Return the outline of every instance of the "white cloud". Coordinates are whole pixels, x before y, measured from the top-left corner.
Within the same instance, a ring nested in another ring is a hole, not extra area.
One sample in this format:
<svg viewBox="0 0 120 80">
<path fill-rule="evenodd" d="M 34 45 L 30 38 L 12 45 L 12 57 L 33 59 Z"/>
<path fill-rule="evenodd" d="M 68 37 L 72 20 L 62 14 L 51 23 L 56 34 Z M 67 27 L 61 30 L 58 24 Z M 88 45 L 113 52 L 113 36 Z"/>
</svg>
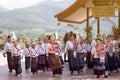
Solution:
<svg viewBox="0 0 120 80">
<path fill-rule="evenodd" d="M 42 1 L 46 1 L 44 0 L 0 0 L 0 6 L 6 8 L 10 10 L 12 9 L 19 8 L 26 7 L 37 4 L 38 3 Z"/>
</svg>

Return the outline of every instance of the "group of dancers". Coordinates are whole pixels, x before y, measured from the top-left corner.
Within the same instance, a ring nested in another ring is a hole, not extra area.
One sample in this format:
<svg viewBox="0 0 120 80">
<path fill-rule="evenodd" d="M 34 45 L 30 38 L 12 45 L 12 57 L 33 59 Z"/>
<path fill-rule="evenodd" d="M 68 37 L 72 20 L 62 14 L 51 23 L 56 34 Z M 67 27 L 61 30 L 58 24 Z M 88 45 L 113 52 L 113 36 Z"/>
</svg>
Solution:
<svg viewBox="0 0 120 80">
<path fill-rule="evenodd" d="M 37 44 L 34 42 L 30 43 L 26 42 L 25 44 L 26 48 L 22 51 L 21 52 L 21 47 L 18 43 L 18 40 L 12 40 L 10 35 L 9 37 L 8 35 L 7 40 L 7 42 L 5 44 L 3 56 L 6 57 L 6 53 L 7 55 L 7 60 L 8 64 L 9 72 L 12 72 L 13 69 L 15 69 L 16 73 L 15 77 L 16 76 L 21 75 L 22 71 L 21 62 L 22 57 L 23 59 L 23 55 L 25 55 L 25 69 L 28 70 L 31 68 L 31 72 L 34 74 L 38 73 L 39 70 L 45 71 L 46 70 L 52 70 L 53 76 L 55 76 L 57 74 L 61 75 L 62 74 L 63 60 L 60 53 L 61 49 L 59 47 L 58 43 L 54 41 L 54 37 L 53 36 L 49 36 L 43 39 L 44 38 L 39 37 L 38 40 L 38 44 Z"/>
<path fill-rule="evenodd" d="M 14 68 L 16 72 L 16 76 L 17 76 L 22 73 L 21 62 L 22 57 L 21 55 L 25 54 L 25 69 L 27 70 L 31 69 L 31 71 L 34 75 L 35 74 L 40 70 L 45 71 L 51 69 L 54 77 L 57 74 L 61 75 L 62 74 L 62 70 L 64 63 L 65 60 L 66 62 L 66 56 L 68 55 L 69 70 L 71 71 L 71 75 L 72 73 L 73 75 L 74 71 L 77 71 L 79 75 L 82 72 L 84 72 L 84 65 L 87 64 L 87 69 L 89 69 L 93 70 L 94 75 L 98 78 L 103 75 L 106 79 L 110 73 L 111 75 L 113 71 L 118 72 L 118 70 L 120 66 L 120 61 L 119 40 L 113 40 L 115 39 L 111 36 L 107 37 L 104 41 L 100 38 L 96 38 L 95 40 L 96 42 L 97 43 L 93 44 L 91 38 L 84 39 L 80 36 L 77 38 L 76 34 L 71 32 L 69 34 L 67 33 L 64 38 L 62 43 L 59 43 L 58 40 L 56 40 L 54 36 L 47 36 L 44 38 L 39 37 L 37 42 L 38 42 L 37 44 L 33 42 L 31 43 L 26 42 L 25 44 L 26 48 L 21 53 L 21 48 L 19 45 L 17 40 L 11 40 L 11 36 L 9 36 L 7 37 L 7 41 L 5 44 L 3 56 L 4 56 L 5 58 L 7 53 L 7 58 L 9 70 L 10 70 L 11 73 Z M 64 45 L 64 61 L 63 61 L 61 53 L 62 49 L 61 51 L 60 45 L 63 43 Z"/>
<path fill-rule="evenodd" d="M 85 39 L 83 39 L 80 35 L 79 38 L 76 38 L 76 34 L 71 32 L 70 33 L 66 33 L 65 37 L 64 38 L 65 41 L 63 42 L 66 42 L 65 47 L 65 53 L 66 53 L 64 57 L 67 57 L 66 56 L 67 53 L 68 55 L 69 69 L 71 72 L 72 75 L 74 71 L 77 71 L 78 73 L 83 72 L 84 66 L 86 61 L 87 65 L 87 69 L 89 70 L 89 69 L 93 70 L 94 76 L 95 74 L 97 79 L 98 78 L 104 75 L 105 79 L 106 78 L 110 75 L 113 73 L 111 72 L 118 72 L 118 70 L 120 67 L 120 50 L 119 52 L 120 46 L 119 39 L 117 40 L 114 39 L 113 36 L 110 35 L 103 40 L 99 37 L 98 36 L 95 40 L 95 43 L 92 43 L 92 39 L 91 38 Z M 69 35 L 69 39 L 68 37 Z M 67 58 L 63 58 L 65 59 Z"/>
</svg>

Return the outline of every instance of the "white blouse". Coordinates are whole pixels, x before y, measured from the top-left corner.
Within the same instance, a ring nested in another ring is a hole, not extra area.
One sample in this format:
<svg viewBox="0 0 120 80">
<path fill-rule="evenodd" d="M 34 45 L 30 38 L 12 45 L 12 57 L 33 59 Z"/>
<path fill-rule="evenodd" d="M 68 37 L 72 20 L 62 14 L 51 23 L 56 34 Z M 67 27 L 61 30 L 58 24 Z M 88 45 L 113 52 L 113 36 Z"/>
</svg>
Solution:
<svg viewBox="0 0 120 80">
<path fill-rule="evenodd" d="M 77 53 L 86 53 L 86 44 L 84 42 L 81 46 L 80 42 L 77 46 Z"/>
<path fill-rule="evenodd" d="M 34 57 L 32 58 L 37 57 L 38 57 L 39 54 L 38 53 L 36 49 L 33 49 L 31 46 L 30 51 L 30 57 Z"/>
<path fill-rule="evenodd" d="M 98 58 L 97 53 L 97 51 L 95 47 L 93 47 L 91 51 L 91 55 L 92 54 L 95 56 L 92 58 Z"/>
<path fill-rule="evenodd" d="M 39 55 L 46 54 L 45 49 L 45 45 L 43 44 L 41 45 L 37 45 L 36 49 Z"/>
<path fill-rule="evenodd" d="M 94 46 L 93 44 L 87 44 L 86 48 L 87 50 L 87 52 L 91 52 L 91 51 Z"/>
<path fill-rule="evenodd" d="M 5 43 L 4 52 L 3 50 L 4 53 L 8 52 L 12 52 L 12 48 L 13 44 L 8 42 Z"/>
<path fill-rule="evenodd" d="M 30 57 L 30 48 L 25 48 L 23 53 L 25 54 L 25 57 Z"/>
<path fill-rule="evenodd" d="M 21 54 L 21 50 L 19 46 L 15 47 L 14 45 L 12 49 L 13 56 L 21 56 L 22 52 Z"/>
<path fill-rule="evenodd" d="M 45 51 L 48 55 L 49 51 L 49 47 L 52 45 L 50 43 L 46 43 L 45 45 L 46 49 L 45 47 L 46 51 Z"/>
<path fill-rule="evenodd" d="M 65 51 L 66 54 L 68 50 L 73 50 L 74 46 L 72 40 L 71 42 L 70 40 L 66 42 Z"/>
</svg>

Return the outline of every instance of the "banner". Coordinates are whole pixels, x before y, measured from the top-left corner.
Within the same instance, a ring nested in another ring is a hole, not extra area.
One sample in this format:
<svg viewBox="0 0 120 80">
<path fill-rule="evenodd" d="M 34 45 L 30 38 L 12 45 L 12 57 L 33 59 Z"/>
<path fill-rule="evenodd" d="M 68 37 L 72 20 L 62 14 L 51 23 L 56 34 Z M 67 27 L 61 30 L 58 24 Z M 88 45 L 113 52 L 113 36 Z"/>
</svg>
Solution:
<svg viewBox="0 0 120 80">
<path fill-rule="evenodd" d="M 93 16 L 96 17 L 113 17 L 115 14 L 115 8 L 111 6 L 112 7 L 100 7 L 96 6 L 98 7 L 94 7 L 92 8 Z"/>
<path fill-rule="evenodd" d="M 96 6 L 113 6 L 113 3 L 116 1 L 114 0 L 93 0 L 93 4 Z"/>
</svg>

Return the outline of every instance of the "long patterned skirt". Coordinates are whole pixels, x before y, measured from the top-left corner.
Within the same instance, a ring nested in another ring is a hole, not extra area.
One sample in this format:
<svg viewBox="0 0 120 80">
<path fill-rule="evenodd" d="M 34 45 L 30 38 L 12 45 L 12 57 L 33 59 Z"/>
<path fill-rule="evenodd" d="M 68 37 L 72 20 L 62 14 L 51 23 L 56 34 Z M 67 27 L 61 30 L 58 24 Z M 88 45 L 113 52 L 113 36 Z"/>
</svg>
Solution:
<svg viewBox="0 0 120 80">
<path fill-rule="evenodd" d="M 120 68 L 120 60 L 119 51 L 118 53 L 117 51 L 115 56 L 117 61 L 117 68 Z"/>
<path fill-rule="evenodd" d="M 12 57 L 11 52 L 7 52 L 7 57 L 8 67 L 11 72 L 13 68 L 14 70 L 15 68 L 14 63 L 14 59 Z"/>
<path fill-rule="evenodd" d="M 114 53 L 112 56 L 108 55 L 108 61 L 110 69 L 110 71 L 117 70 L 118 68 L 117 61 L 117 59 Z"/>
<path fill-rule="evenodd" d="M 105 63 L 104 62 L 100 62 L 100 58 L 94 58 L 94 74 L 96 75 L 100 75 L 98 76 L 105 74 Z"/>
<path fill-rule="evenodd" d="M 79 62 L 78 59 L 73 56 L 73 52 L 75 51 L 71 50 L 68 50 L 68 56 L 69 68 L 70 71 L 76 71 L 80 70 Z"/>
<path fill-rule="evenodd" d="M 28 69 L 30 69 L 30 57 L 25 57 L 25 67 L 26 71 Z"/>
<path fill-rule="evenodd" d="M 54 54 L 50 54 L 49 52 L 49 59 L 51 64 L 53 75 L 57 74 L 61 75 L 62 73 L 62 67 L 61 62 L 59 58 L 60 57 Z"/>
<path fill-rule="evenodd" d="M 84 60 L 84 55 L 85 57 L 84 53 L 77 53 L 78 61 L 79 61 L 80 69 L 83 69 L 84 67 L 84 63 L 85 65 Z"/>
<path fill-rule="evenodd" d="M 87 52 L 86 60 L 87 62 L 87 68 L 92 69 L 94 65 L 93 61 L 91 61 L 91 52 Z"/>
<path fill-rule="evenodd" d="M 18 74 L 22 73 L 21 62 L 21 56 L 14 56 L 14 61 L 16 74 Z"/>
<path fill-rule="evenodd" d="M 46 67 L 47 69 L 51 69 L 51 65 L 49 60 L 47 58 L 46 61 Z"/>
<path fill-rule="evenodd" d="M 46 54 L 42 54 L 44 55 L 39 55 L 38 58 L 38 69 L 41 70 L 45 71 L 46 63 Z"/>
<path fill-rule="evenodd" d="M 105 60 L 105 70 L 108 71 L 110 70 L 110 67 L 108 61 L 108 57 L 109 53 L 106 53 Z"/>
<path fill-rule="evenodd" d="M 37 72 L 38 70 L 38 57 L 32 57 L 31 60 L 31 71 L 33 74 Z"/>
<path fill-rule="evenodd" d="M 64 65 L 64 62 L 62 56 L 59 56 L 60 60 L 62 65 Z"/>
</svg>

